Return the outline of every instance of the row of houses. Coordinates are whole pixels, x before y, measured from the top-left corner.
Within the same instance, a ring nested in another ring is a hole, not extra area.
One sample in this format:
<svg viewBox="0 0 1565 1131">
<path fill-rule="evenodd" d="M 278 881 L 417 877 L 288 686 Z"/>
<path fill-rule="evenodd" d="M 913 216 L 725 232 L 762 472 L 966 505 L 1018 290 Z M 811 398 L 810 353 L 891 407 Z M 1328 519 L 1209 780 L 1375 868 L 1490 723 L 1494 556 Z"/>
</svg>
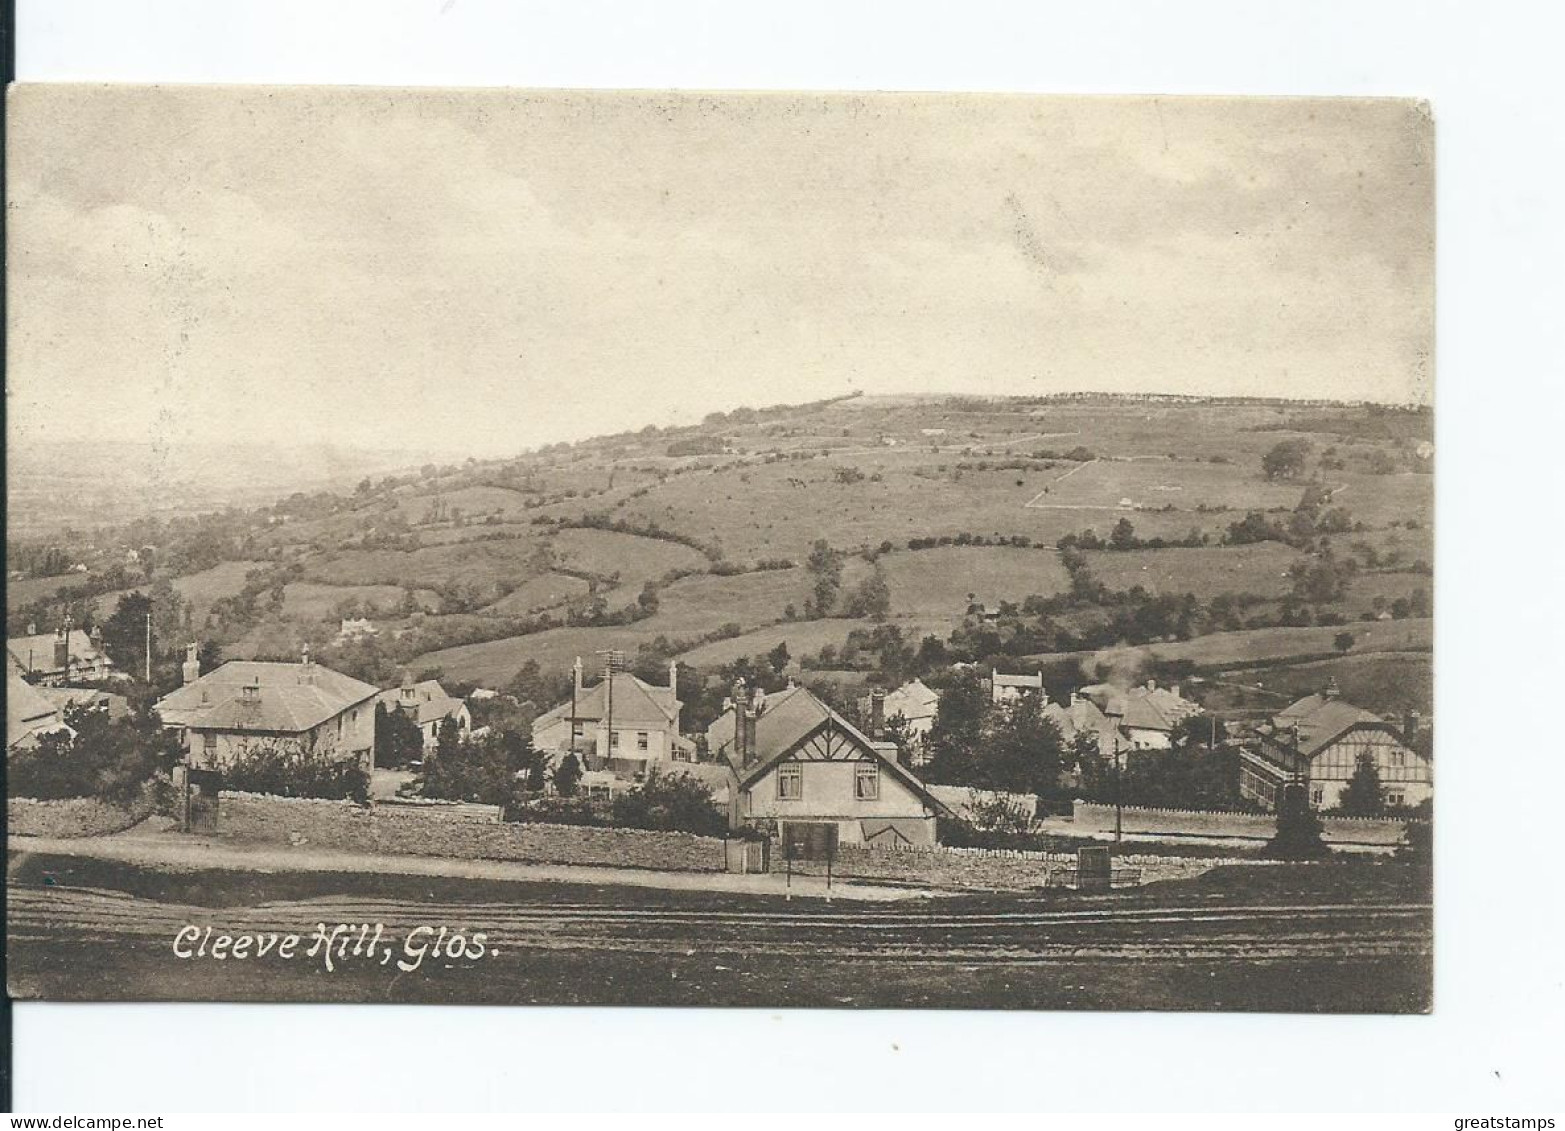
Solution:
<svg viewBox="0 0 1565 1131">
<path fill-rule="evenodd" d="M 1239 791 L 1242 798 L 1266 809 L 1275 809 L 1284 784 L 1307 783 L 1311 804 L 1320 809 L 1336 808 L 1363 755 L 1369 755 L 1384 788 L 1387 805 L 1414 807 L 1433 796 L 1433 770 L 1429 758 L 1416 750 L 1417 715 L 1404 719 L 1400 726 L 1343 700 L 1334 681 L 1318 692 L 1301 698 L 1269 718 L 1251 726 L 1240 745 Z M 1005 708 L 1031 695 L 1045 700 L 1041 713 L 1056 725 L 1067 744 L 1083 736 L 1096 739 L 1100 750 L 1129 757 L 1138 751 L 1170 749 L 1179 724 L 1202 713 L 1201 706 L 1182 696 L 1180 686 L 1162 687 L 1154 680 L 1127 688 L 1109 684 L 1089 685 L 1071 693 L 1065 702 L 1048 701 L 1041 673 L 1004 673 L 992 670 L 987 681 L 992 704 Z M 885 718 L 899 720 L 912 745 L 915 766 L 928 760 L 928 737 L 939 712 L 939 693 L 916 679 L 884 695 Z M 874 699 L 866 697 L 861 706 L 868 712 Z"/>
<path fill-rule="evenodd" d="M 952 814 L 917 776 L 939 709 L 939 693 L 918 680 L 866 700 L 863 730 L 801 685 L 770 694 L 736 684 L 719 717 L 704 731 L 706 760 L 697 762 L 697 745 L 683 730 L 674 663 L 662 687 L 615 669 L 589 686 L 580 660 L 575 662 L 570 698 L 537 716 L 532 731 L 534 747 L 556 760 L 575 753 L 586 771 L 583 783 L 590 792 L 611 794 L 645 780 L 653 770 L 679 768 L 707 784 L 734 824 L 829 828 L 839 843 L 934 843 L 937 821 Z M 318 664 L 305 649 L 297 663 L 231 661 L 203 674 L 193 644 L 183 665 L 183 684 L 156 704 L 165 725 L 178 733 L 192 767 L 218 769 L 241 749 L 270 739 L 373 768 L 377 707 L 399 713 L 417 726 L 427 749 L 435 746 L 446 719 L 470 733 L 473 723 L 467 704 L 430 679 L 383 690 Z M 1363 753 L 1373 758 L 1392 805 L 1415 805 L 1432 794 L 1432 768 L 1405 731 L 1345 701 L 1330 686 L 1254 726 L 1241 755 L 1240 794 L 1262 807 L 1274 807 L 1285 783 L 1306 781 L 1316 807 L 1336 806 Z M 13 749 L 64 725 L 64 710 L 72 704 L 112 706 L 103 692 L 64 684 L 100 670 L 90 637 L 70 629 L 39 639 L 12 640 L 8 665 L 8 741 Z M 1179 689 L 1150 682 L 1129 689 L 1107 684 L 1083 687 L 1063 702 L 1046 702 L 1042 711 L 1070 742 L 1086 734 L 1117 754 L 1169 748 L 1178 725 L 1201 711 Z M 1031 695 L 1046 698 L 1041 674 L 989 673 L 990 701 L 1003 708 Z M 913 746 L 912 765 L 902 765 L 885 725 L 895 719 Z"/>
</svg>

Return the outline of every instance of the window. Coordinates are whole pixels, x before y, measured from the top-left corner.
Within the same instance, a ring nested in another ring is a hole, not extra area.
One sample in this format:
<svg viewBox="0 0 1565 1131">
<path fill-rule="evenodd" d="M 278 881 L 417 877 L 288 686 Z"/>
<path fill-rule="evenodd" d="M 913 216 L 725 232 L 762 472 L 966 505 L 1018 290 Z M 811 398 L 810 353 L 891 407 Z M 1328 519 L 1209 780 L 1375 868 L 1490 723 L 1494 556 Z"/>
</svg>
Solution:
<svg viewBox="0 0 1565 1131">
<path fill-rule="evenodd" d="M 1401 807 L 1404 803 L 1405 799 L 1405 795 L 1400 792 L 1389 792 L 1387 795 L 1387 805 L 1394 807 Z"/>
<path fill-rule="evenodd" d="M 609 743 L 610 749 L 618 749 L 620 744 L 620 736 L 619 732 L 611 732 L 609 738 Z"/>
<path fill-rule="evenodd" d="M 777 775 L 778 791 L 777 797 L 782 800 L 797 800 L 802 799 L 802 766 L 797 764 L 783 764 L 778 767 Z"/>
<path fill-rule="evenodd" d="M 1323 801 L 1324 790 L 1322 786 L 1314 786 L 1311 790 L 1310 797 L 1312 805 L 1317 807 L 1321 805 Z"/>
<path fill-rule="evenodd" d="M 203 746 L 206 751 L 215 751 L 218 744 L 217 735 L 212 732 L 207 732 L 203 734 Z"/>
<path fill-rule="evenodd" d="M 637 750 L 644 752 L 649 750 L 649 732 L 637 732 Z"/>
<path fill-rule="evenodd" d="M 863 763 L 856 765 L 854 774 L 855 792 L 856 799 L 862 801 L 870 801 L 877 800 L 879 795 L 879 766 L 875 763 Z"/>
<path fill-rule="evenodd" d="M 1405 766 L 1405 753 L 1401 751 L 1393 751 L 1390 755 L 1390 763 L 1392 767 L 1400 768 Z"/>
</svg>

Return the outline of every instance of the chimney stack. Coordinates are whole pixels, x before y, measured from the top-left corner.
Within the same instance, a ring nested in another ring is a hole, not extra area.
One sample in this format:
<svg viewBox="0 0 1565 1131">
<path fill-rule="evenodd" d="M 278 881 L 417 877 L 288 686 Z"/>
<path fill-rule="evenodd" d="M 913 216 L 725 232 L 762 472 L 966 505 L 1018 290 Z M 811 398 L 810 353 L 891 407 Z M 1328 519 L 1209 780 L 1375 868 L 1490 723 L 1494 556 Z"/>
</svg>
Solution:
<svg viewBox="0 0 1565 1131">
<path fill-rule="evenodd" d="M 573 684 L 576 695 L 579 697 L 583 690 L 583 665 L 580 657 L 578 655 L 573 664 Z"/>
<path fill-rule="evenodd" d="M 742 768 L 748 764 L 749 758 L 748 738 L 750 734 L 749 719 L 749 707 L 747 689 L 742 679 L 736 679 L 732 687 L 731 696 L 735 721 L 734 758 L 737 765 Z"/>
<path fill-rule="evenodd" d="M 69 645 L 69 625 L 67 621 L 66 626 L 59 629 L 56 634 L 53 651 L 54 668 L 63 671 L 68 671 L 70 658 Z"/>
<path fill-rule="evenodd" d="M 885 724 L 884 712 L 885 694 L 883 689 L 877 687 L 872 690 L 871 695 L 870 727 L 871 731 L 870 737 L 877 741 L 883 739 Z"/>
<path fill-rule="evenodd" d="M 186 657 L 182 665 L 182 683 L 189 684 L 196 681 L 201 675 L 198 653 L 198 645 L 194 642 L 190 642 L 187 646 Z"/>
<path fill-rule="evenodd" d="M 314 672 L 307 641 L 301 648 L 301 683 L 312 684 L 314 680 Z"/>
<path fill-rule="evenodd" d="M 668 667 L 668 686 L 670 690 L 677 698 L 678 661 L 674 659 L 670 659 Z"/>
<path fill-rule="evenodd" d="M 1421 714 L 1416 710 L 1408 710 L 1404 716 L 1402 739 L 1405 745 L 1411 746 L 1416 741 L 1421 723 Z"/>
</svg>

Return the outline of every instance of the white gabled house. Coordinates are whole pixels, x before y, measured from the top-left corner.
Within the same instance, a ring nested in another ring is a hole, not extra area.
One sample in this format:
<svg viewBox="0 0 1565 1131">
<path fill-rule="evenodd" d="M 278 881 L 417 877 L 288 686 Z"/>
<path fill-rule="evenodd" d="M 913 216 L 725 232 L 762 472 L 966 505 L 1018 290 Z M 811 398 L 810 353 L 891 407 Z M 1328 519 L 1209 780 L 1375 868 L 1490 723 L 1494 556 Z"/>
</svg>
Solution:
<svg viewBox="0 0 1565 1131">
<path fill-rule="evenodd" d="M 722 758 L 732 775 L 730 819 L 733 823 L 776 827 L 779 837 L 785 840 L 805 826 L 834 828 L 837 843 L 887 846 L 936 844 L 938 820 L 955 816 L 911 771 L 897 763 L 895 745 L 864 734 L 805 688 L 797 685 L 770 695 L 759 692 L 752 699 L 741 682 L 735 686 L 729 706 L 707 730 L 708 751 Z"/>
</svg>

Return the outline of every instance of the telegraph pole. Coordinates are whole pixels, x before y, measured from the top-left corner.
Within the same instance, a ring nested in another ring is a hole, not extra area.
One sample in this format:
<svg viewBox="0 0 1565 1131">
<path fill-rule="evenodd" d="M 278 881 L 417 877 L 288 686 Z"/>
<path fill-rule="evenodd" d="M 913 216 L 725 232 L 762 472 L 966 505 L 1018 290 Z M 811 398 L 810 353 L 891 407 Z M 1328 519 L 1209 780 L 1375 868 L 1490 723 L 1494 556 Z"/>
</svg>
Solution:
<svg viewBox="0 0 1565 1131">
<path fill-rule="evenodd" d="M 151 665 L 152 619 L 150 610 L 146 616 L 145 647 L 145 682 L 150 685 L 151 675 Z"/>
</svg>

